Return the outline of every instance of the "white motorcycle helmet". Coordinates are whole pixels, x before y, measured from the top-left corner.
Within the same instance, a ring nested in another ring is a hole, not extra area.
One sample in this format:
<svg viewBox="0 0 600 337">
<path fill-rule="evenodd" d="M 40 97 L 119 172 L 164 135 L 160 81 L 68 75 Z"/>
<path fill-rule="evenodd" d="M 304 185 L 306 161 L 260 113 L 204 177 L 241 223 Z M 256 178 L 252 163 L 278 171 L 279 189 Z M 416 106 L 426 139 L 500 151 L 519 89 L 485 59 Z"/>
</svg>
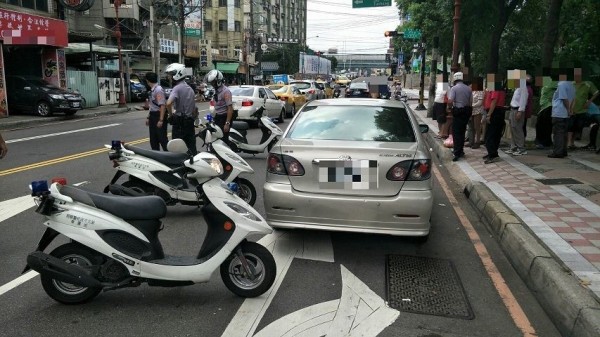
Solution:
<svg viewBox="0 0 600 337">
<path fill-rule="evenodd" d="M 185 65 L 178 63 L 173 63 L 169 65 L 168 65 L 165 71 L 168 74 L 172 75 L 174 81 L 178 81 L 183 80 L 185 76 L 184 71 L 185 73 Z"/>
<path fill-rule="evenodd" d="M 219 87 L 223 84 L 224 75 L 218 70 L 214 69 L 210 71 L 209 71 L 206 76 L 206 82 L 211 83 L 216 82 L 216 86 Z"/>
</svg>

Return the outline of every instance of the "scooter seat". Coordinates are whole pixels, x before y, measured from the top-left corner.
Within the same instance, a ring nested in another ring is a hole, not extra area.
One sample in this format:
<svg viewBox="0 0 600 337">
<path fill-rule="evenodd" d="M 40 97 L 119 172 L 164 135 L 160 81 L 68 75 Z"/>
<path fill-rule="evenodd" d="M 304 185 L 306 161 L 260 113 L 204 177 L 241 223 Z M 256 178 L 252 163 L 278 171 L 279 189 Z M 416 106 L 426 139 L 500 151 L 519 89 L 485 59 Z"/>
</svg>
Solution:
<svg viewBox="0 0 600 337">
<path fill-rule="evenodd" d="M 243 121 L 233 121 L 232 126 L 234 129 L 239 130 L 248 130 L 249 128 L 249 126 L 247 122 Z"/>
<path fill-rule="evenodd" d="M 71 198 L 75 201 L 103 210 L 125 220 L 142 220 L 159 219 L 166 216 L 167 208 L 163 199 L 157 196 L 137 196 L 135 197 L 115 196 L 108 194 L 100 194 L 88 191 L 71 186 L 61 186 L 60 193 Z"/>
<path fill-rule="evenodd" d="M 182 166 L 184 161 L 188 159 L 188 155 L 184 153 L 177 153 L 160 151 L 150 150 L 145 149 L 125 144 L 124 143 L 124 147 L 128 150 L 132 151 L 139 155 L 144 156 L 157 161 L 166 165 L 170 167 L 177 167 Z"/>
</svg>

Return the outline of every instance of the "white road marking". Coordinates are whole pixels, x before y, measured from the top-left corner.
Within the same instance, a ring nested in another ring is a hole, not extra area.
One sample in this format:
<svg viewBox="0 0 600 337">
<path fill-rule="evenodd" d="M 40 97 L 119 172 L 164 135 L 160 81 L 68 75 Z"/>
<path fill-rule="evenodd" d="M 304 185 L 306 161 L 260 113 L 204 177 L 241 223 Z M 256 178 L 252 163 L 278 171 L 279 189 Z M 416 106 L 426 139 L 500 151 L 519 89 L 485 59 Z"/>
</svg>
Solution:
<svg viewBox="0 0 600 337">
<path fill-rule="evenodd" d="M 121 125 L 121 123 L 114 123 L 116 124 L 112 124 L 106 125 L 93 127 L 75 130 L 73 130 L 62 132 L 44 135 L 35 136 L 17 139 L 7 140 L 6 143 L 14 143 L 43 138 L 52 137 L 62 135 L 75 133 L 94 130 L 111 127 Z"/>
<path fill-rule="evenodd" d="M 283 337 L 316 336 L 361 336 L 365 337 L 376 336 L 397 319 L 400 313 L 396 310 L 388 307 L 383 299 L 378 296 L 353 274 L 341 265 L 342 282 L 343 286 L 341 298 L 307 307 L 287 315 L 270 324 L 253 337 Z"/>
<path fill-rule="evenodd" d="M 24 283 L 40 274 L 38 274 L 38 273 L 32 270 L 11 281 L 2 286 L 0 286 L 0 296 L 9 291 Z"/>
<path fill-rule="evenodd" d="M 285 277 L 293 260 L 295 257 L 310 258 L 316 260 L 328 262 L 333 262 L 333 250 L 329 233 L 325 232 L 310 232 L 310 236 L 303 231 L 276 231 L 271 234 L 264 237 L 257 242 L 269 249 L 272 252 L 276 262 L 278 272 L 274 284 L 268 292 L 256 298 L 250 298 L 246 299 L 223 333 L 223 337 L 243 337 L 253 336 L 260 321 L 272 301 Z"/>
<path fill-rule="evenodd" d="M 0 202 L 0 222 L 12 217 L 34 206 L 35 206 L 34 199 L 31 195 L 28 195 Z"/>
</svg>

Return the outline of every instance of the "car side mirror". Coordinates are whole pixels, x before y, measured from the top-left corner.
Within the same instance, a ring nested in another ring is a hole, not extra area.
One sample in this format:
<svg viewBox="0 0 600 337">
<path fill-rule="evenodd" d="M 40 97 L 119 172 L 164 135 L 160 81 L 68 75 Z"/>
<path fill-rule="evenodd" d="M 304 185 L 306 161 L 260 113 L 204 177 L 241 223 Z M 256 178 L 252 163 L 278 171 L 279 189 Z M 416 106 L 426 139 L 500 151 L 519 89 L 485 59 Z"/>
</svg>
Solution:
<svg viewBox="0 0 600 337">
<path fill-rule="evenodd" d="M 426 124 L 419 124 L 420 132 L 423 134 L 425 134 L 429 132 L 429 126 Z"/>
</svg>

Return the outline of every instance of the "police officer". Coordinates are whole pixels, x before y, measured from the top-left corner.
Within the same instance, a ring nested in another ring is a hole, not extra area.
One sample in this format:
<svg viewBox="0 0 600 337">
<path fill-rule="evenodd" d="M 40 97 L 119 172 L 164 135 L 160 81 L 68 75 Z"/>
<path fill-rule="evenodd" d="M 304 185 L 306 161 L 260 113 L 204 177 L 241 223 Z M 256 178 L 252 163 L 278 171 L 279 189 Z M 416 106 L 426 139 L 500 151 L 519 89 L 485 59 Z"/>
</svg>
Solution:
<svg viewBox="0 0 600 337">
<path fill-rule="evenodd" d="M 151 89 L 149 97 L 149 113 L 145 123 L 149 128 L 149 137 L 152 150 L 159 150 L 162 146 L 163 151 L 167 151 L 167 145 L 168 141 L 167 132 L 166 109 L 165 105 L 166 101 L 165 97 L 165 93 L 163 89 L 158 83 L 158 75 L 153 72 L 147 72 L 145 77 Z"/>
<path fill-rule="evenodd" d="M 458 72 L 453 75 L 453 85 L 448 94 L 448 108 L 452 112 L 453 118 L 452 130 L 453 142 L 453 161 L 458 161 L 460 157 L 464 156 L 464 147 L 466 128 L 471 117 L 472 113 L 472 91 L 470 87 L 464 84 L 463 79 L 464 76 L 462 72 Z"/>
<path fill-rule="evenodd" d="M 186 144 L 190 153 L 194 156 L 197 152 L 194 121 L 194 114 L 196 110 L 194 90 L 186 83 L 184 74 L 185 68 L 184 64 L 174 63 L 167 66 L 166 72 L 174 83 L 174 86 L 170 94 L 166 104 L 168 110 L 172 117 L 171 121 L 172 125 L 172 139 L 182 139 Z"/>
<path fill-rule="evenodd" d="M 223 136 L 222 140 L 228 144 L 228 137 L 231 126 L 235 116 L 234 115 L 232 98 L 232 94 L 228 87 L 223 84 L 223 74 L 217 70 L 212 70 L 206 75 L 206 79 L 215 89 L 215 94 L 213 95 L 212 102 L 214 104 L 215 116 L 215 124 L 220 127 L 223 132 Z"/>
</svg>

